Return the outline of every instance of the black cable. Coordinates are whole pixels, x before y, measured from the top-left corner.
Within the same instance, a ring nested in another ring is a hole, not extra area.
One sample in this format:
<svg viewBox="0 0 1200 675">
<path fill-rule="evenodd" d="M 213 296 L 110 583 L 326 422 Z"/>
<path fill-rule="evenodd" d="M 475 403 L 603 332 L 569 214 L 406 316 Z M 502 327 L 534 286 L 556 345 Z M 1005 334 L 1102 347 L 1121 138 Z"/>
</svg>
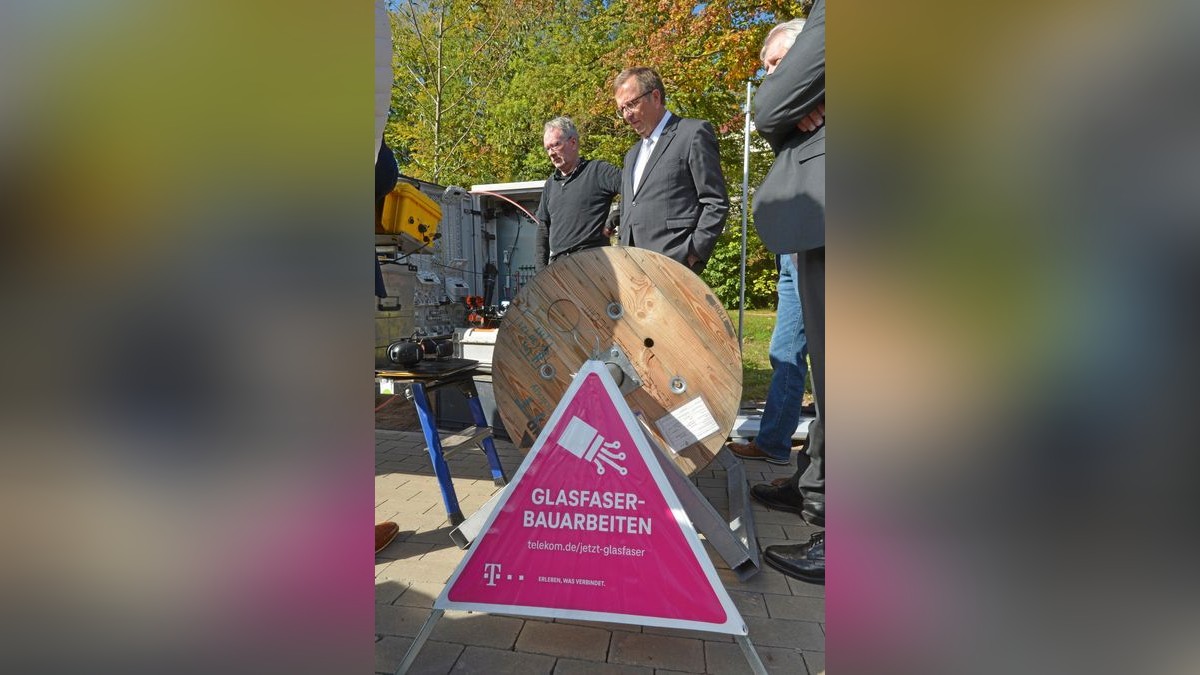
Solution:
<svg viewBox="0 0 1200 675">
<path fill-rule="evenodd" d="M 522 218 L 518 218 L 517 228 L 514 234 L 514 240 L 507 254 L 507 258 L 506 265 L 511 268 L 513 258 L 512 256 L 519 240 L 519 235 L 523 222 Z"/>
<path fill-rule="evenodd" d="M 441 237 L 441 233 L 439 232 L 434 234 L 430 240 L 425 242 L 421 246 L 414 250 L 397 256 L 396 260 L 398 261 L 406 259 L 411 256 L 418 253 L 423 249 L 431 245 L 435 241 L 439 240 Z"/>
</svg>

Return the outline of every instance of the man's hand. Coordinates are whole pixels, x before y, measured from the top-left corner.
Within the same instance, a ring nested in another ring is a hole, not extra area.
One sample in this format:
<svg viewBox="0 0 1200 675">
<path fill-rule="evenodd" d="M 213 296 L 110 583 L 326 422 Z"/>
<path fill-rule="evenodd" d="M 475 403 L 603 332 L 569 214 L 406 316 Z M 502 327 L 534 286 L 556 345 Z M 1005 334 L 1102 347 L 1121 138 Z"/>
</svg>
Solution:
<svg viewBox="0 0 1200 675">
<path fill-rule="evenodd" d="M 619 209 L 610 211 L 602 231 L 603 235 L 611 238 L 617 231 L 620 219 L 620 213 Z"/>
<path fill-rule="evenodd" d="M 825 115 L 825 105 L 823 101 L 816 106 L 797 126 L 801 131 L 808 132 L 814 131 L 824 123 Z"/>
<path fill-rule="evenodd" d="M 696 255 L 692 253 L 689 253 L 686 259 L 688 268 L 694 268 L 698 262 L 699 263 L 701 259 Z"/>
</svg>

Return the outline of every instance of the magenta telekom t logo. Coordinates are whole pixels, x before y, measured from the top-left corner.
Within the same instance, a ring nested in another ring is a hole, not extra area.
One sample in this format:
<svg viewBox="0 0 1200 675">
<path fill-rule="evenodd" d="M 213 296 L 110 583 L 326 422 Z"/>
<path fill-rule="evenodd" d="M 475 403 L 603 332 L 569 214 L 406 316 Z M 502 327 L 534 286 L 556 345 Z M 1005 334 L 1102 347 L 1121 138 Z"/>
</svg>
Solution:
<svg viewBox="0 0 1200 675">
<path fill-rule="evenodd" d="M 485 567 L 484 578 L 488 581 L 487 586 L 496 586 L 495 580 L 501 576 L 501 564 L 497 563 L 487 563 L 483 566 Z"/>
</svg>

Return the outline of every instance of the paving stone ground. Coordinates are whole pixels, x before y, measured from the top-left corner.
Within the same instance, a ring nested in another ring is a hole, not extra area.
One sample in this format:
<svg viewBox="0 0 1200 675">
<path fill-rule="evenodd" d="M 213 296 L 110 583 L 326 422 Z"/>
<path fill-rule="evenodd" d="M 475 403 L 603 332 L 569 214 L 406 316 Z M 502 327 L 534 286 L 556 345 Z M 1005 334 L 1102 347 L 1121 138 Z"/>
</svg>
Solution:
<svg viewBox="0 0 1200 675">
<path fill-rule="evenodd" d="M 661 675 L 678 672 L 720 675 L 751 672 L 736 643 L 727 635 L 607 623 L 540 619 L 450 611 L 439 622 L 410 673 L 615 674 Z M 450 527 L 421 433 L 412 431 L 376 430 L 376 520 L 394 520 L 402 530 L 396 540 L 376 557 L 376 672 L 393 674 L 449 577 L 465 554 L 449 538 Z M 715 568 L 749 627 L 751 638 L 769 673 L 816 675 L 824 671 L 824 587 L 789 579 L 768 567 L 746 582 L 739 581 L 722 559 L 709 551 Z M 463 512 L 469 515 L 496 492 L 482 452 L 467 447 L 447 459 Z M 816 530 L 792 514 L 769 511 L 755 504 L 754 515 L 761 545 L 803 542 Z M 699 472 L 693 479 L 718 510 L 727 509 L 725 471 L 713 468 Z M 751 484 L 790 474 L 792 468 L 748 461 L 745 472 Z M 505 469 L 512 475 L 523 456 L 509 443 L 497 440 L 496 445 Z"/>
</svg>

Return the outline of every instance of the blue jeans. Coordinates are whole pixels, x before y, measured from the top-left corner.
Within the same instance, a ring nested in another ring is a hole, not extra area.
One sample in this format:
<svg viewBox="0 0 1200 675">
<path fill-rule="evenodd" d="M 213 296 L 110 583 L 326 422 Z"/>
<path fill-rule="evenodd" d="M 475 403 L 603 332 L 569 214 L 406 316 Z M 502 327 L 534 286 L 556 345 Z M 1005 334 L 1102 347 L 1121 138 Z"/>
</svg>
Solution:
<svg viewBox="0 0 1200 675">
<path fill-rule="evenodd" d="M 777 459 L 788 460 L 791 454 L 792 438 L 800 419 L 803 394 L 805 390 L 807 346 L 795 266 L 790 255 L 777 257 L 779 268 L 777 314 L 769 351 L 769 356 L 773 371 L 760 428 L 754 443 L 764 452 Z"/>
</svg>

